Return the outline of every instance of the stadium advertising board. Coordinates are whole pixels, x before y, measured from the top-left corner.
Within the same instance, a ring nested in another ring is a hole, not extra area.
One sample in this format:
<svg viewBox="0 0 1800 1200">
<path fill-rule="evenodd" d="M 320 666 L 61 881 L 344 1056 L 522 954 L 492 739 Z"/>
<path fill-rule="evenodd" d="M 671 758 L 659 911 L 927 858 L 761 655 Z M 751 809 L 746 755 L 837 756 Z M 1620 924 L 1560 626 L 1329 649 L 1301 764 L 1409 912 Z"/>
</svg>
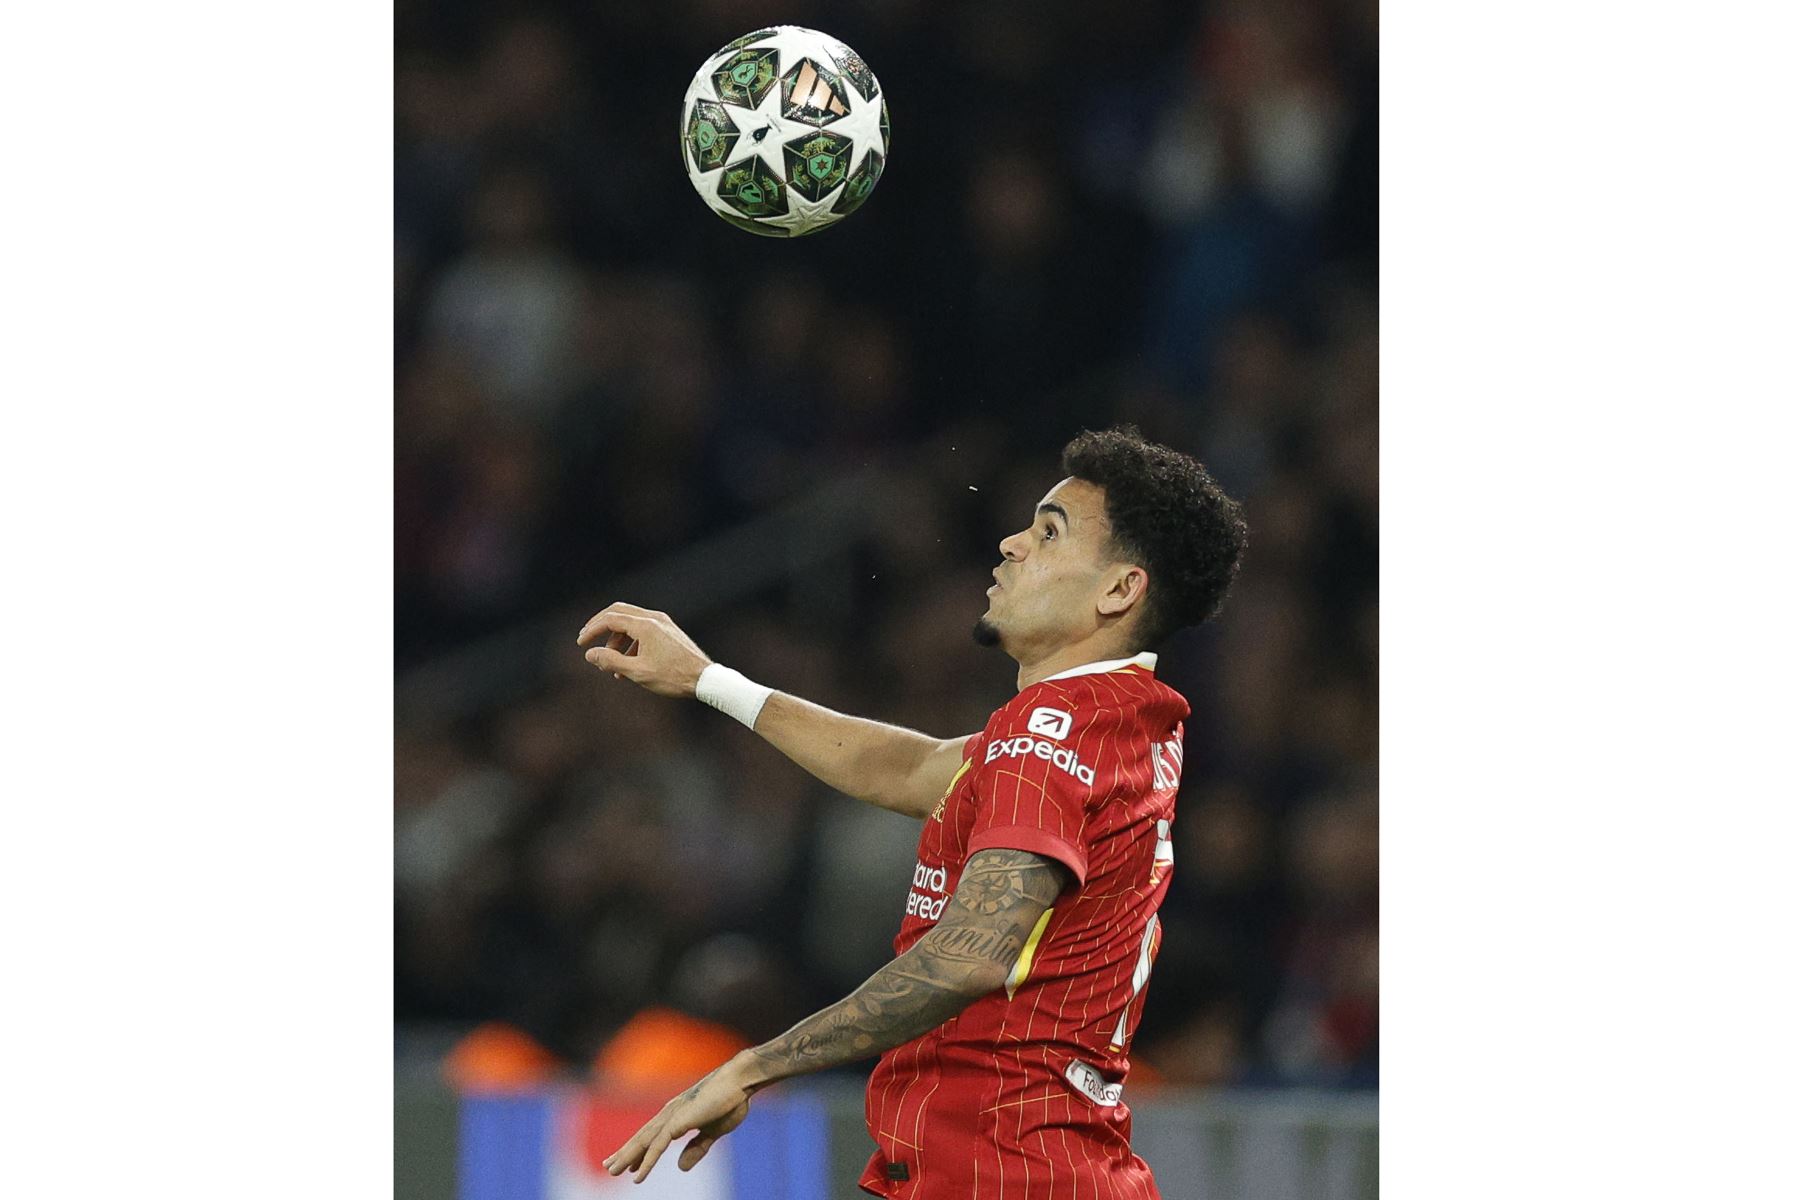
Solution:
<svg viewBox="0 0 1800 1200">
<path fill-rule="evenodd" d="M 624 1102 L 573 1088 L 535 1092 L 469 1096 L 462 1100 L 457 1200 L 608 1200 L 629 1195 L 638 1200 L 754 1200 L 771 1194 L 772 1183 L 790 1200 L 823 1200 L 827 1193 L 827 1129 L 825 1108 L 815 1097 L 770 1095 L 760 1098 L 741 1127 L 721 1142 L 689 1173 L 674 1169 L 677 1145 L 642 1186 L 633 1186 L 629 1173 L 616 1179 L 606 1174 L 601 1162 L 657 1111 L 657 1104 Z"/>
</svg>

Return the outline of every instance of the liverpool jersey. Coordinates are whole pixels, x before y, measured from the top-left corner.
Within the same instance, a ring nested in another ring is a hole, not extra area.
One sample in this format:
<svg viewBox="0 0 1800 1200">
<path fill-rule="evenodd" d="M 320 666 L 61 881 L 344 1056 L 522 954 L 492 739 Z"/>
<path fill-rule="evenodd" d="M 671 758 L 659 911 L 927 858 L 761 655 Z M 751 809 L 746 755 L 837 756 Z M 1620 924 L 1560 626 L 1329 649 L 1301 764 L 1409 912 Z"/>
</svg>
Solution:
<svg viewBox="0 0 1800 1200">
<path fill-rule="evenodd" d="M 1155 654 L 1074 668 L 1025 688 L 965 744 L 963 761 L 937 809 L 926 820 L 895 952 L 905 952 L 937 922 L 971 854 L 984 849 L 1024 850 L 1064 863 L 1073 879 L 1032 931 L 1003 987 L 978 1000 L 949 1022 L 883 1055 L 869 1081 L 865 1115 L 878 1148 L 859 1183 L 866 1191 L 895 1200 L 1006 1200 L 1068 1195 L 1149 1198 L 1159 1196 L 1147 1166 L 1129 1149 L 1130 1115 L 1122 1097 L 1131 1040 L 1159 944 L 1157 909 L 1167 890 L 1172 866 L 1170 831 L 1180 774 L 1186 701 L 1154 677 Z"/>
</svg>

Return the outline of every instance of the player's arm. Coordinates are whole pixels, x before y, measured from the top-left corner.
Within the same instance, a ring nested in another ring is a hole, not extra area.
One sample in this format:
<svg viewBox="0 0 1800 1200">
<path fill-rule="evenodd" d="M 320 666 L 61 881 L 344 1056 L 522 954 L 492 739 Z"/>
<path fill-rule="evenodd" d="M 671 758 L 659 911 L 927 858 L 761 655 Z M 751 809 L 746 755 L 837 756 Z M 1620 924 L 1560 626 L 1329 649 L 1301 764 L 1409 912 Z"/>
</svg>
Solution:
<svg viewBox="0 0 1800 1200">
<path fill-rule="evenodd" d="M 697 697 L 737 717 L 793 761 L 832 788 L 866 802 L 921 818 L 930 813 L 957 771 L 965 738 L 940 739 L 900 727 L 842 714 L 796 697 L 760 687 L 713 663 L 667 615 L 618 602 L 589 619 L 577 638 L 591 664 L 667 697 Z"/>
<path fill-rule="evenodd" d="M 611 1175 L 634 1169 L 641 1182 L 674 1139 L 699 1131 L 679 1155 L 682 1170 L 690 1169 L 719 1137 L 742 1121 L 749 1096 L 768 1084 L 800 1074 L 824 1070 L 882 1053 L 940 1026 L 981 997 L 1004 985 L 1036 923 L 1073 876 L 1060 862 L 1025 851 L 989 848 L 971 856 L 940 921 L 908 950 L 883 967 L 848 997 L 805 1019 L 777 1038 L 741 1053 L 671 1101 L 605 1163 Z"/>
<path fill-rule="evenodd" d="M 751 728 L 790 759 L 829 786 L 855 798 L 921 819 L 928 816 L 944 793 L 961 762 L 963 746 L 969 735 L 943 740 L 905 728 L 840 713 L 786 693 L 774 692 L 767 699 Z"/>
</svg>

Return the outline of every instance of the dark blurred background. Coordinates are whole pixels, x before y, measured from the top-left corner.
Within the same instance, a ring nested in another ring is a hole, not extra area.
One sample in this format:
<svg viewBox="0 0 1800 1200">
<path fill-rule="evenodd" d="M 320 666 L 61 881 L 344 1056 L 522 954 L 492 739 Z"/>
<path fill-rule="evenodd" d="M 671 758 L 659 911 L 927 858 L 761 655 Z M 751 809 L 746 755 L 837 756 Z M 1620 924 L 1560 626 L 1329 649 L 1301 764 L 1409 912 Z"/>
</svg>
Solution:
<svg viewBox="0 0 1800 1200">
<path fill-rule="evenodd" d="M 666 1009 L 756 1040 L 845 993 L 888 957 L 914 861 L 917 824 L 829 793 L 733 722 L 701 706 L 656 699 L 586 668 L 572 639 L 585 616 L 617 598 L 667 608 L 713 656 L 780 690 L 943 736 L 974 732 L 1012 692 L 1013 664 L 969 639 L 1001 538 L 1025 524 L 1070 435 L 1125 419 L 1203 460 L 1248 509 L 1252 546 L 1223 618 L 1166 646 L 1159 674 L 1193 703 L 1165 937 L 1133 1059 L 1172 1084 L 1374 1087 L 1377 1056 L 1377 26 L 1374 0 L 1219 3 L 822 3 L 398 0 L 396 99 L 396 1015 L 402 1056 L 434 1061 L 474 1027 L 510 1029 L 553 1062 L 584 1071 L 632 1018 Z M 687 183 L 677 144 L 679 101 L 696 66 L 724 41 L 773 22 L 819 27 L 858 49 L 881 79 L 894 126 L 890 166 L 866 206 L 839 225 L 795 242 L 754 238 L 712 216 Z"/>
</svg>

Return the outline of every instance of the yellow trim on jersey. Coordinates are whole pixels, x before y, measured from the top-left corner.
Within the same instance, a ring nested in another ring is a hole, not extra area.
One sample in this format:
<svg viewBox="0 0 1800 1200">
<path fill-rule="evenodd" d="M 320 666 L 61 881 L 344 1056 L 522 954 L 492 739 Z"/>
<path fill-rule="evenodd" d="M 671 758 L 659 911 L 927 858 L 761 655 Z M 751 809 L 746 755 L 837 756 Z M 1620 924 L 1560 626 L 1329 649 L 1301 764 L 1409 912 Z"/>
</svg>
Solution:
<svg viewBox="0 0 1800 1200">
<path fill-rule="evenodd" d="M 947 797 L 951 791 L 965 774 L 970 770 L 973 764 L 973 757 L 963 760 L 944 791 L 944 796 Z"/>
<path fill-rule="evenodd" d="M 1027 978 L 1039 943 L 1054 911 L 1053 905 L 1042 914 L 1026 941 L 1014 966 L 1005 983 L 1007 997 L 1010 1001 L 1017 989 Z"/>
<path fill-rule="evenodd" d="M 971 768 L 974 760 L 970 758 L 963 761 L 947 786 L 931 815 L 931 819 L 941 821 L 949 797 L 958 782 Z"/>
</svg>

